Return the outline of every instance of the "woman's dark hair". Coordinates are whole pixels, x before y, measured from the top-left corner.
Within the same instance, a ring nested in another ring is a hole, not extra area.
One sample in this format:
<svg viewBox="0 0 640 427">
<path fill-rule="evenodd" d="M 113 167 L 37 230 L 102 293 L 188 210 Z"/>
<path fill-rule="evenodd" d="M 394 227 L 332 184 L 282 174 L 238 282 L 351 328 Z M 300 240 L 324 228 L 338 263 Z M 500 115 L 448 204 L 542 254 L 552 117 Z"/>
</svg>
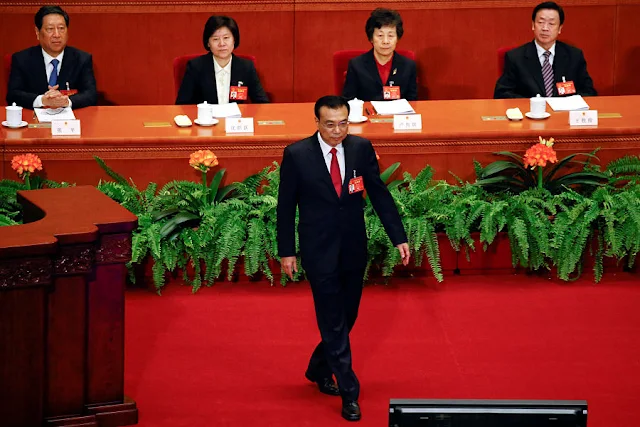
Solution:
<svg viewBox="0 0 640 427">
<path fill-rule="evenodd" d="M 234 38 L 234 50 L 240 45 L 240 35 L 238 26 L 236 22 L 233 18 L 225 16 L 217 16 L 213 15 L 208 19 L 205 25 L 203 33 L 203 45 L 206 50 L 210 51 L 209 44 L 208 46 L 209 38 L 219 29 L 227 26 Z"/>
<path fill-rule="evenodd" d="M 397 11 L 384 8 L 377 8 L 372 11 L 370 16 L 367 21 L 365 26 L 365 30 L 369 41 L 371 41 L 373 37 L 373 32 L 377 29 L 379 29 L 385 26 L 395 27 L 398 39 L 400 39 L 403 35 L 403 22 L 401 16 Z"/>
<path fill-rule="evenodd" d="M 341 96 L 333 95 L 330 95 L 319 98 L 316 102 L 314 108 L 315 117 L 319 119 L 320 117 L 320 109 L 323 107 L 327 107 L 330 109 L 339 109 L 342 107 L 346 107 L 348 112 L 350 112 L 350 107 L 348 103 L 347 99 Z"/>
<path fill-rule="evenodd" d="M 532 21 L 535 22 L 537 14 L 540 10 L 547 9 L 555 10 L 559 13 L 560 25 L 563 25 L 565 18 L 564 12 L 561 6 L 554 2 L 544 2 L 539 4 L 533 9 L 532 16 Z"/>
<path fill-rule="evenodd" d="M 53 14 L 57 14 L 63 16 L 64 20 L 65 20 L 66 26 L 69 26 L 69 16 L 61 7 L 57 6 L 49 5 L 51 6 L 44 6 L 39 9 L 36 13 L 34 17 L 34 22 L 36 27 L 41 30 L 43 24 L 43 20 L 46 15 Z"/>
</svg>

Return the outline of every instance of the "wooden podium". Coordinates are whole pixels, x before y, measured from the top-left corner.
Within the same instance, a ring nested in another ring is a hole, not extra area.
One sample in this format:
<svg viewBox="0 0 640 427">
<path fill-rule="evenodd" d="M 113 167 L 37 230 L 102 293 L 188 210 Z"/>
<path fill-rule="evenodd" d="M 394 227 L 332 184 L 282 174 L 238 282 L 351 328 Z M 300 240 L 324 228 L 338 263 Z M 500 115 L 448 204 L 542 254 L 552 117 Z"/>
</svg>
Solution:
<svg viewBox="0 0 640 427">
<path fill-rule="evenodd" d="M 25 225 L 0 227 L 0 418 L 2 427 L 67 426 L 118 426 L 136 424 L 138 419 L 136 404 L 124 397 L 124 294 L 126 271 L 125 264 L 131 257 L 131 231 L 136 227 L 137 217 L 92 187 L 83 186 L 19 192 L 18 197 L 24 209 Z"/>
</svg>

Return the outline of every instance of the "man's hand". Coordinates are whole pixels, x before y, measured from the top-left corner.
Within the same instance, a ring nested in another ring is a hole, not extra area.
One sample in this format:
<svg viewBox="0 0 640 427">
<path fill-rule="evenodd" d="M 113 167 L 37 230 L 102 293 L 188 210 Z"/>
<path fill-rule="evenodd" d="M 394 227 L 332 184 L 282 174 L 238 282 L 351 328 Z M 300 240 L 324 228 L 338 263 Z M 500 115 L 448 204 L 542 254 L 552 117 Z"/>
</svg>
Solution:
<svg viewBox="0 0 640 427">
<path fill-rule="evenodd" d="M 408 265 L 410 257 L 410 253 L 408 243 L 403 243 L 396 246 L 400 253 L 402 260 L 402 262 L 404 266 Z"/>
<path fill-rule="evenodd" d="M 289 256 L 287 257 L 282 257 L 281 260 L 281 266 L 285 273 L 293 280 L 293 272 L 298 273 L 296 256 Z M 408 245 L 407 247 L 407 252 L 408 250 Z"/>
<path fill-rule="evenodd" d="M 48 86 L 48 90 L 42 97 L 42 102 L 43 106 L 48 107 L 57 108 L 61 107 L 65 107 L 69 105 L 69 100 L 68 96 L 64 95 L 58 90 L 59 86 L 55 85 L 56 86 Z"/>
</svg>

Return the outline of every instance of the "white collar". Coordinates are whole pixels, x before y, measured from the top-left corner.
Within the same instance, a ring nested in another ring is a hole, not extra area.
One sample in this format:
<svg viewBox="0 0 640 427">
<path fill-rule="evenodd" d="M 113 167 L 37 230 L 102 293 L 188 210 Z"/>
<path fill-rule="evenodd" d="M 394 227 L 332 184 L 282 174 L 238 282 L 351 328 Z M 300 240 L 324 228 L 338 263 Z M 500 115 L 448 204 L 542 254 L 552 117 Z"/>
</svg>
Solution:
<svg viewBox="0 0 640 427">
<path fill-rule="evenodd" d="M 64 54 L 64 50 L 56 57 L 54 57 L 50 55 L 43 49 L 41 49 L 46 64 L 48 65 L 54 59 L 58 59 L 59 63 L 61 64 Z"/>
<path fill-rule="evenodd" d="M 225 72 L 230 74 L 231 70 L 231 66 L 233 57 L 232 55 L 230 59 L 226 66 L 222 67 L 218 64 L 215 58 L 216 57 L 212 55 L 213 60 L 214 64 L 214 68 L 215 74 L 217 74 L 221 71 L 225 71 Z"/>
<path fill-rule="evenodd" d="M 542 56 L 546 50 L 538 44 L 537 40 L 534 40 L 538 57 L 542 57 Z M 548 50 L 551 54 L 552 57 L 555 57 L 555 51 L 556 43 L 554 42 L 553 44 Z"/>
<path fill-rule="evenodd" d="M 323 157 L 326 157 L 330 152 L 332 148 L 336 148 L 337 152 L 339 153 L 343 150 L 343 146 L 341 141 L 337 146 L 333 147 L 326 143 L 322 138 L 319 132 L 317 132 L 317 137 L 320 144 L 321 149 L 323 153 Z"/>
</svg>

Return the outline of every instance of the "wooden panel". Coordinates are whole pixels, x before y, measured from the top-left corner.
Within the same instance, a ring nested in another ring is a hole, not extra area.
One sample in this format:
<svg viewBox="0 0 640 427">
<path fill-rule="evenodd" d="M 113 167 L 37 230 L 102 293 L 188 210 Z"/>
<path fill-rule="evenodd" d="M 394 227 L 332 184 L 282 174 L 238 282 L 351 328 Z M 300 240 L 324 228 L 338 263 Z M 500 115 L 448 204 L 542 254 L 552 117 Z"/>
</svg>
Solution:
<svg viewBox="0 0 640 427">
<path fill-rule="evenodd" d="M 494 9 L 438 9 L 402 10 L 405 33 L 398 47 L 415 51 L 417 55 L 419 82 L 419 99 L 448 99 L 491 98 L 498 75 L 496 53 L 499 47 L 522 44 L 532 39 L 531 22 L 531 6 Z M 333 52 L 343 49 L 369 49 L 371 45 L 366 38 L 364 24 L 371 10 L 360 10 L 349 13 L 318 11 L 297 12 L 295 38 L 296 45 L 295 78 L 296 85 L 295 98 L 297 102 L 310 101 L 333 91 L 332 73 L 322 73 L 310 76 L 308 70 L 316 68 L 331 69 Z M 597 88 L 602 95 L 613 95 L 613 57 L 615 10 L 614 6 L 566 7 L 567 17 L 561 39 L 582 48 L 588 61 L 588 68 Z M 320 33 L 333 35 L 322 39 L 322 43 L 317 42 Z M 428 30 L 423 32 L 424 24 L 428 22 Z M 588 26 L 578 24 L 589 21 Z"/>
<path fill-rule="evenodd" d="M 0 347 L 0 418 L 2 425 L 15 426 L 39 426 L 43 415 L 43 400 L 45 363 L 44 356 L 44 336 L 46 311 L 45 296 L 48 291 L 43 287 L 28 289 L 0 290 L 0 336 L 2 341 Z"/>
<path fill-rule="evenodd" d="M 100 101 L 104 105 L 126 105 L 169 104 L 175 101 L 172 62 L 176 56 L 194 53 L 205 53 L 202 43 L 202 31 L 207 18 L 215 12 L 222 13 L 209 7 L 208 12 L 158 13 L 72 13 L 70 9 L 69 45 L 92 53 Z M 241 44 L 236 52 L 254 55 L 263 86 L 274 102 L 290 102 L 293 98 L 293 13 L 285 11 L 268 11 L 258 12 L 237 12 L 232 14 L 241 29 Z M 0 15 L 0 56 L 24 49 L 37 43 L 34 33 L 33 12 Z M 0 79 L 1 104 L 5 105 L 7 77 Z"/>
<path fill-rule="evenodd" d="M 137 422 L 137 410 L 134 401 L 125 401 L 123 392 L 124 376 L 124 299 L 125 263 L 131 256 L 131 230 L 137 226 L 137 217 L 92 187 L 76 187 L 18 192 L 18 200 L 25 208 L 25 217 L 32 218 L 37 210 L 46 214 L 40 220 L 12 227 L 0 227 L 0 361 L 0 391 L 0 417 L 3 426 L 29 427 L 45 425 L 66 426 L 70 425 L 105 426 L 129 425 Z M 87 275 L 91 292 L 87 296 Z"/>
<path fill-rule="evenodd" d="M 82 414 L 83 408 L 85 376 L 86 320 L 86 282 L 85 275 L 79 275 L 56 277 L 54 283 L 55 292 L 50 293 L 49 302 L 47 341 L 47 368 L 48 376 L 45 406 L 45 417 L 56 417 Z"/>
<path fill-rule="evenodd" d="M 625 5 L 619 6 L 616 18 L 617 30 L 615 48 L 616 57 L 615 60 L 615 79 L 616 95 L 635 94 L 640 94 L 640 5 Z"/>
<path fill-rule="evenodd" d="M 310 102 L 332 91 L 332 53 L 342 49 L 366 49 L 370 47 L 364 32 L 366 18 L 374 7 L 384 5 L 399 9 L 404 18 L 406 33 L 399 46 L 416 52 L 418 59 L 420 99 L 491 98 L 497 76 L 496 52 L 499 47 L 523 43 L 531 39 L 530 13 L 537 0 L 414 0 L 399 2 L 312 0 L 219 1 L 213 6 L 209 1 L 173 1 L 141 0 L 134 2 L 115 0 L 62 1 L 71 16 L 70 44 L 92 53 L 102 104 L 133 105 L 168 104 L 174 101 L 172 81 L 172 59 L 177 56 L 202 51 L 201 34 L 205 19 L 212 13 L 228 13 L 238 21 L 242 35 L 239 53 L 256 55 L 258 70 L 265 88 L 275 102 Z M 561 39 L 583 49 L 596 87 L 601 95 L 640 94 L 640 84 L 632 73 L 637 67 L 640 32 L 635 30 L 640 17 L 640 0 L 567 0 L 562 3 L 568 15 Z M 0 6 L 0 56 L 23 49 L 36 42 L 33 32 L 33 14 L 41 2 L 33 0 L 3 2 Z M 5 101 L 7 77 L 0 74 L 0 103 Z"/>
<path fill-rule="evenodd" d="M 88 337 L 87 350 L 87 397 L 86 404 L 91 405 L 117 402 L 122 403 L 124 395 L 124 287 L 126 272 L 125 264 L 96 265 L 95 279 L 89 282 L 88 313 L 88 328 L 91 332 Z"/>
<path fill-rule="evenodd" d="M 257 104 L 240 106 L 243 115 L 258 120 L 283 120 L 285 125 L 267 126 L 258 124 L 253 135 L 226 136 L 223 126 L 180 128 L 173 126 L 147 129 L 141 125 L 144 120 L 168 120 L 176 114 L 195 116 L 196 106 L 136 106 L 97 107 L 80 110 L 76 114 L 87 125 L 83 138 L 51 138 L 48 129 L 25 129 L 7 132 L 17 137 L 5 140 L 7 157 L 26 151 L 37 153 L 42 159 L 47 178 L 94 185 L 101 179 L 108 179 L 93 159 L 94 154 L 101 156 L 111 167 L 143 188 L 151 181 L 161 185 L 172 179 L 200 180 L 199 174 L 187 165 L 189 154 L 196 149 L 212 149 L 219 158 L 220 166 L 227 169 L 227 182 L 242 179 L 281 158 L 284 146 L 313 134 L 316 128 L 313 118 L 313 104 Z M 391 123 L 366 123 L 350 125 L 350 132 L 370 139 L 382 157 L 383 167 L 395 161 L 402 161 L 404 170 L 415 173 L 428 164 L 436 168 L 436 179 L 451 179 L 450 171 L 464 178 L 471 178 L 472 160 L 491 161 L 493 151 L 510 150 L 523 151 L 536 141 L 539 135 L 557 138 L 556 149 L 564 152 L 589 151 L 602 146 L 599 155 L 604 162 L 628 153 L 640 154 L 640 96 L 620 97 L 596 97 L 587 99 L 590 105 L 602 113 L 620 113 L 622 117 L 601 119 L 598 128 L 582 129 L 568 127 L 568 112 L 552 113 L 548 120 L 511 122 L 505 120 L 483 121 L 480 116 L 501 116 L 507 108 L 518 107 L 523 111 L 528 111 L 528 100 L 478 100 L 422 101 L 412 103 L 417 112 L 423 115 L 423 130 L 415 133 L 394 132 Z M 4 162 L 5 173 L 10 173 L 9 164 Z"/>
</svg>

